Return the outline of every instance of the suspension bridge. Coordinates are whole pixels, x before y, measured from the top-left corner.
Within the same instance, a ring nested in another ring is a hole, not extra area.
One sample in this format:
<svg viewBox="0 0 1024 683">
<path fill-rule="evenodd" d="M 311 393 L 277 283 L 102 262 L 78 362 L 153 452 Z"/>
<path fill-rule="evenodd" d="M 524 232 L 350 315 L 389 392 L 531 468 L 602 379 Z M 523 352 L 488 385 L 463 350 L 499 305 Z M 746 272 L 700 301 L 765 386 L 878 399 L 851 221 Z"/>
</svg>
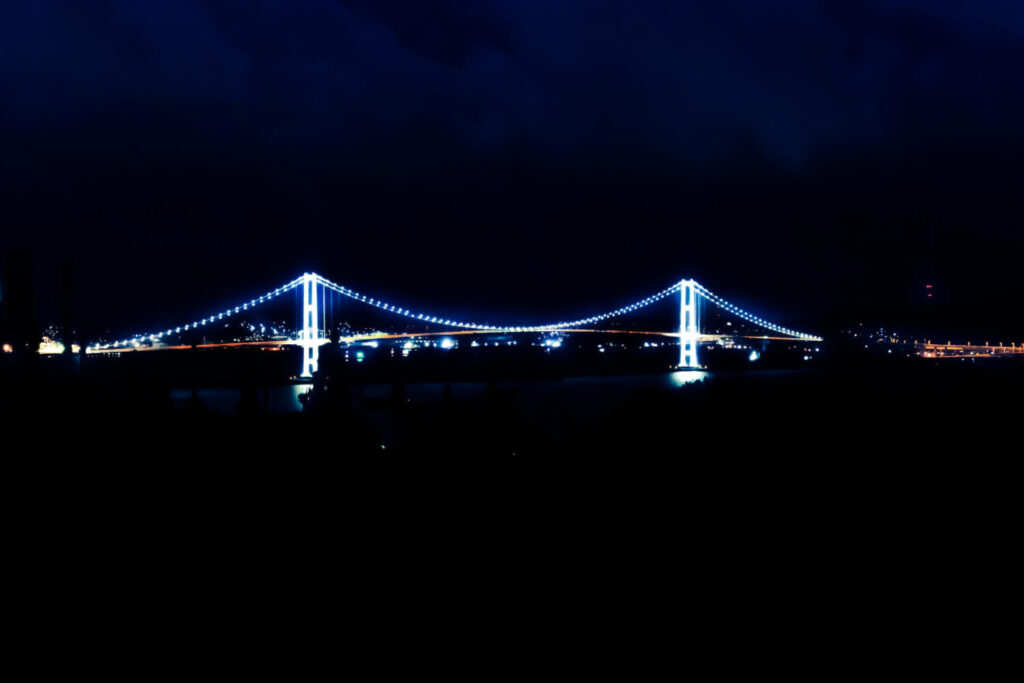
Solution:
<svg viewBox="0 0 1024 683">
<path fill-rule="evenodd" d="M 296 345 L 303 348 L 300 377 L 311 377 L 319 370 L 320 346 L 330 342 L 322 322 L 328 294 L 340 296 L 412 322 L 439 327 L 442 331 L 405 332 L 397 334 L 378 332 L 342 337 L 338 341 L 351 342 L 380 339 L 395 339 L 447 334 L 548 333 L 595 333 L 660 335 L 677 340 L 679 352 L 678 368 L 700 369 L 699 349 L 702 343 L 725 335 L 702 333 L 701 314 L 709 305 L 776 336 L 762 335 L 754 338 L 821 342 L 821 337 L 778 325 L 732 304 L 692 279 L 683 279 L 659 291 L 615 309 L 586 317 L 538 324 L 505 325 L 459 320 L 415 311 L 363 294 L 313 273 L 304 274 L 262 295 L 216 313 L 172 328 L 135 334 L 117 341 L 91 344 L 85 349 L 88 354 L 116 353 L 152 348 L 159 343 L 162 349 L 194 348 L 257 345 Z M 225 343 L 166 345 L 167 341 L 183 334 L 207 328 L 270 303 L 295 290 L 302 292 L 299 307 L 301 324 L 295 337 L 284 341 L 232 342 Z M 642 331 L 601 328 L 604 321 L 623 318 L 676 295 L 678 299 L 678 325 L 675 329 L 659 331 Z"/>
</svg>

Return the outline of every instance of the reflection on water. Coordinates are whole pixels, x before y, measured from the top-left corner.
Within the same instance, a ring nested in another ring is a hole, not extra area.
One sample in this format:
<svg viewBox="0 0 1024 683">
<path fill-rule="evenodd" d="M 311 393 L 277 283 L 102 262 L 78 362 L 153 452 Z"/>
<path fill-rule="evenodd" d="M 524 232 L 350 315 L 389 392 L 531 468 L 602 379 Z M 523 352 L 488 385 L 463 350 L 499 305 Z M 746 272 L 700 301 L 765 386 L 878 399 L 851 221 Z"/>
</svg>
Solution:
<svg viewBox="0 0 1024 683">
<path fill-rule="evenodd" d="M 710 372 L 688 370 L 664 374 L 576 377 L 546 381 L 506 381 L 494 383 L 500 388 L 513 390 L 523 408 L 529 411 L 541 411 L 554 408 L 561 410 L 565 404 L 574 404 L 603 409 L 614 407 L 629 396 L 649 389 L 672 390 L 702 382 L 710 376 Z M 484 382 L 451 382 L 447 386 L 443 383 L 414 383 L 406 385 L 403 390 L 410 400 L 427 404 L 445 401 L 447 396 L 456 400 L 473 400 L 483 397 L 488 385 Z M 256 397 L 261 409 L 275 413 L 301 412 L 304 407 L 299 397 L 311 390 L 312 382 L 286 385 L 264 387 L 257 390 Z M 218 413 L 236 413 L 243 396 L 238 388 L 203 388 L 196 395 L 206 409 Z M 377 400 L 389 398 L 394 390 L 392 384 L 372 384 L 364 386 L 360 393 L 365 399 Z M 191 390 L 172 390 L 170 397 L 175 406 L 184 407 L 192 395 Z"/>
<path fill-rule="evenodd" d="M 703 382 L 708 375 L 707 371 L 678 371 L 674 372 L 669 375 L 670 379 L 674 386 L 679 387 L 697 382 Z"/>
<path fill-rule="evenodd" d="M 291 390 L 292 410 L 302 410 L 302 404 L 299 397 L 305 394 L 312 389 L 313 383 L 308 383 L 294 384 L 289 387 Z"/>
<path fill-rule="evenodd" d="M 261 407 L 270 412 L 277 413 L 301 412 L 303 405 L 298 398 L 312 388 L 312 383 L 296 384 L 265 387 L 257 390 L 256 397 Z M 234 388 L 201 388 L 196 393 L 196 397 L 206 409 L 216 413 L 227 414 L 238 412 L 242 397 L 241 389 Z M 192 390 L 179 390 L 170 391 L 170 399 L 173 405 L 182 409 L 192 397 Z"/>
</svg>

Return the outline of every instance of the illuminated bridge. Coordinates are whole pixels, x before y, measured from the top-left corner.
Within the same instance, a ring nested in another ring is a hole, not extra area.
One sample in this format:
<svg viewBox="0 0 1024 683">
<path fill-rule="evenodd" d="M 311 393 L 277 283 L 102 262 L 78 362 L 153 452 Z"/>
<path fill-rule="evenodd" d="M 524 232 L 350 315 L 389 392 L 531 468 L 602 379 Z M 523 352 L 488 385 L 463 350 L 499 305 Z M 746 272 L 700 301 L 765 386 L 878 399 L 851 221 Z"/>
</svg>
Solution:
<svg viewBox="0 0 1024 683">
<path fill-rule="evenodd" d="M 303 350 L 300 372 L 301 377 L 310 377 L 318 370 L 320 347 L 331 340 L 326 334 L 326 312 L 336 297 L 344 298 L 425 327 L 425 331 L 398 333 L 374 332 L 342 337 L 340 341 L 347 342 L 441 335 L 515 333 L 587 333 L 642 334 L 661 335 L 678 341 L 680 368 L 701 368 L 698 356 L 700 343 L 720 338 L 725 335 L 702 333 L 702 314 L 711 307 L 773 335 L 765 334 L 754 338 L 811 341 L 821 341 L 820 337 L 780 326 L 746 311 L 718 296 L 692 279 L 684 279 L 650 295 L 618 308 L 582 318 L 555 321 L 542 324 L 504 325 L 458 320 L 416 311 L 365 295 L 313 273 L 306 273 L 262 295 L 216 313 L 172 328 L 136 334 L 118 341 L 89 345 L 86 350 L 90 354 L 116 353 L 151 348 L 178 348 L 240 346 L 248 344 L 289 344 L 301 346 Z M 170 345 L 169 341 L 192 331 L 201 331 L 265 305 L 292 291 L 300 292 L 299 311 L 301 323 L 297 334 L 285 341 Z M 602 328 L 605 321 L 624 318 L 665 300 L 678 302 L 678 324 L 669 330 L 643 331 Z"/>
</svg>

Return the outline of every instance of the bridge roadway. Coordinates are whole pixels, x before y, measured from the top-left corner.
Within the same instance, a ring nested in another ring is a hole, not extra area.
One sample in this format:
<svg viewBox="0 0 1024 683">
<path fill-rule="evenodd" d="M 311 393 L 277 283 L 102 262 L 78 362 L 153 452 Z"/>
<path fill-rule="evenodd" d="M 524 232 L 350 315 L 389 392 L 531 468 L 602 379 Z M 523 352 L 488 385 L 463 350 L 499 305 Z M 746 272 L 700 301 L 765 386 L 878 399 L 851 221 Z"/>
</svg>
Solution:
<svg viewBox="0 0 1024 683">
<path fill-rule="evenodd" d="M 200 349 L 244 347 L 254 346 L 271 348 L 302 344 L 301 340 L 279 340 L 271 341 L 228 342 L 188 345 L 158 346 L 146 346 L 104 349 L 87 349 L 86 354 L 109 354 L 136 351 L 183 350 L 194 348 Z M 408 333 L 377 333 L 339 338 L 339 342 L 356 343 L 369 341 L 471 335 L 522 334 L 526 332 L 484 330 L 459 330 L 455 331 Z M 655 336 L 679 339 L 680 334 L 676 332 L 586 329 L 571 328 L 546 330 L 542 334 L 559 333 L 592 333 Z M 800 341 L 791 337 L 772 336 L 700 334 L 698 339 L 702 342 L 709 342 L 727 338 L 739 339 L 794 342 Z M 324 338 L 320 344 L 328 344 L 331 340 Z"/>
<path fill-rule="evenodd" d="M 917 354 L 926 358 L 972 358 L 1015 355 L 1024 355 L 1024 344 L 1017 346 L 1013 343 L 1009 346 L 987 344 L 983 345 L 957 344 L 938 344 L 927 342 L 915 344 Z"/>
</svg>

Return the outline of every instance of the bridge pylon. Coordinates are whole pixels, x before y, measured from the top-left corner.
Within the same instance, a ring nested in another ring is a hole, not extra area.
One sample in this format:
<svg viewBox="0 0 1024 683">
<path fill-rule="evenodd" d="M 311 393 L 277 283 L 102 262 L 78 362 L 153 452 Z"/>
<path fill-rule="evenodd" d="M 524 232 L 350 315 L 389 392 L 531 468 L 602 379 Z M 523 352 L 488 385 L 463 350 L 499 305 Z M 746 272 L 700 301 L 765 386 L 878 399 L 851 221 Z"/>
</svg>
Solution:
<svg viewBox="0 0 1024 683">
<path fill-rule="evenodd" d="M 699 368 L 698 351 L 700 330 L 697 301 L 698 293 L 695 280 L 690 279 L 680 281 L 680 312 L 679 345 L 680 354 L 679 367 L 684 368 Z"/>
<path fill-rule="evenodd" d="M 319 294 L 317 286 L 317 275 L 305 272 L 302 279 L 303 295 L 303 306 L 302 330 L 300 339 L 303 352 L 303 356 L 301 377 L 308 378 L 318 371 L 319 349 L 321 341 L 319 319 Z"/>
</svg>

